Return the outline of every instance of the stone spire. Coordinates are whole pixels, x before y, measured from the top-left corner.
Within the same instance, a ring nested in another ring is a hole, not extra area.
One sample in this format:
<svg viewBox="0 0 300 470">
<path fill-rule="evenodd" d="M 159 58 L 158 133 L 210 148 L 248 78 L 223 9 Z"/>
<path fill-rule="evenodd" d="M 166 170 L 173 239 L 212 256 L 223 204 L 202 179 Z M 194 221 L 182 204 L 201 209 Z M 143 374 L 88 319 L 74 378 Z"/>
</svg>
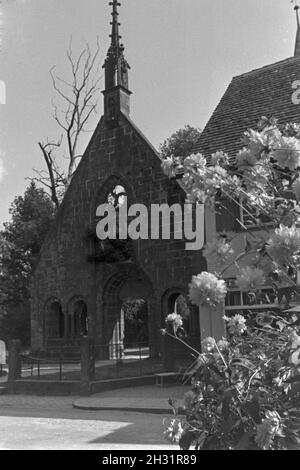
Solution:
<svg viewBox="0 0 300 470">
<path fill-rule="evenodd" d="M 295 12 L 296 10 L 297 27 L 296 40 L 295 45 L 295 49 L 294 56 L 296 57 L 300 57 L 300 29 L 299 12 L 299 6 L 296 4 L 294 8 Z"/>
<path fill-rule="evenodd" d="M 120 111 L 128 115 L 130 110 L 130 102 L 129 98 L 131 93 L 128 88 L 128 71 L 130 67 L 124 56 L 124 47 L 120 41 L 119 28 L 120 24 L 118 20 L 118 7 L 122 5 L 117 0 L 113 0 L 109 4 L 112 8 L 112 22 L 111 20 L 112 31 L 110 35 L 111 43 L 103 67 L 105 70 L 105 90 L 103 91 L 104 97 L 104 115 L 107 121 L 117 123 Z"/>
<path fill-rule="evenodd" d="M 119 16 L 118 10 L 118 6 L 122 6 L 121 5 L 117 0 L 114 0 L 108 4 L 113 7 L 113 10 L 111 14 L 112 16 L 112 22 L 110 23 L 112 26 L 112 34 L 110 35 L 111 39 L 111 47 L 114 48 L 119 48 L 120 46 L 120 41 L 121 37 L 119 34 L 119 28 L 120 24 L 118 21 L 118 14 Z"/>
</svg>

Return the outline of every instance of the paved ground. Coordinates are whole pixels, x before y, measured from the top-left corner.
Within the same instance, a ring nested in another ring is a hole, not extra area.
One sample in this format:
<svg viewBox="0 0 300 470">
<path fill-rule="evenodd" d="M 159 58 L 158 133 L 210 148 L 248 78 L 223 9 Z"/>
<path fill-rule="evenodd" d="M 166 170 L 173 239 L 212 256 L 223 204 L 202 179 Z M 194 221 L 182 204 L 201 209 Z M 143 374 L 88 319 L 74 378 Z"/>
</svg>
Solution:
<svg viewBox="0 0 300 470">
<path fill-rule="evenodd" d="M 146 450 L 177 449 L 163 440 L 163 416 L 138 413 L 112 412 L 92 412 L 75 410 L 70 406 L 64 406 L 60 405 L 55 409 L 33 409 L 12 407 L 8 409 L 0 409 L 1 428 L 6 430 L 0 434 L 0 450 L 122 450 L 126 449 L 131 450 L 139 449 Z"/>
<path fill-rule="evenodd" d="M 92 403 L 101 406 L 105 403 L 109 405 L 126 403 L 129 408 L 130 402 L 136 406 L 138 402 L 148 408 L 157 405 L 158 401 L 167 409 L 166 403 L 169 397 L 176 398 L 182 398 L 185 388 L 181 387 L 175 387 L 164 389 L 157 387 L 139 387 L 112 391 L 86 398 L 78 397 L 40 397 L 24 395 L 0 395 L 0 415 L 1 429 L 6 431 L 0 433 L 0 450 L 100 450 L 133 450 L 137 449 L 150 450 L 178 449 L 163 439 L 163 422 L 167 415 L 161 414 L 127 412 L 119 410 L 111 411 L 106 410 L 98 411 L 81 410 L 72 408 L 74 402 L 85 403 L 86 407 Z"/>
</svg>

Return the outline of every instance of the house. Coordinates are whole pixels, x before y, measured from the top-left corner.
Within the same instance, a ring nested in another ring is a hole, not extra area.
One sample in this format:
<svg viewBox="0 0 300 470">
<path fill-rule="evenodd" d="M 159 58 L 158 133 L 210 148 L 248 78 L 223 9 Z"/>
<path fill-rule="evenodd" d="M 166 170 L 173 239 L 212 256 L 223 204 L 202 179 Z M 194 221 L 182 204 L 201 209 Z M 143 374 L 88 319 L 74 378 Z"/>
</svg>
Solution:
<svg viewBox="0 0 300 470">
<path fill-rule="evenodd" d="M 289 122 L 300 123 L 300 40 L 299 9 L 296 5 L 297 29 L 294 56 L 243 74 L 233 78 L 225 93 L 204 129 L 200 138 L 194 149 L 194 153 L 200 153 L 208 158 L 214 153 L 221 150 L 227 153 L 232 161 L 243 146 L 241 139 L 245 131 L 250 128 L 256 129 L 259 120 L 264 116 L 268 118 L 274 117 L 282 124 Z M 236 253 L 240 253 L 244 250 L 246 232 L 237 220 L 241 221 L 248 230 L 259 235 L 259 228 L 243 207 L 227 201 L 229 211 L 222 210 L 220 214 L 207 210 L 205 219 L 206 239 L 212 239 L 224 231 L 229 239 L 234 239 L 233 243 Z M 260 305 L 251 304 L 248 297 L 236 287 L 235 280 L 237 273 L 234 265 L 224 273 L 224 277 L 229 287 L 229 293 L 226 301 L 225 314 L 242 313 L 246 310 L 259 311 L 272 307 L 276 307 L 278 299 L 274 298 L 270 286 L 263 286 Z M 207 261 L 209 271 L 213 272 L 217 270 L 214 259 L 210 258 Z M 214 335 L 213 327 L 207 323 L 206 328 L 206 335 Z M 200 324 L 206 323 L 206 312 L 202 316 L 200 308 Z M 241 265 L 246 266 L 248 261 L 246 257 Z"/>
</svg>

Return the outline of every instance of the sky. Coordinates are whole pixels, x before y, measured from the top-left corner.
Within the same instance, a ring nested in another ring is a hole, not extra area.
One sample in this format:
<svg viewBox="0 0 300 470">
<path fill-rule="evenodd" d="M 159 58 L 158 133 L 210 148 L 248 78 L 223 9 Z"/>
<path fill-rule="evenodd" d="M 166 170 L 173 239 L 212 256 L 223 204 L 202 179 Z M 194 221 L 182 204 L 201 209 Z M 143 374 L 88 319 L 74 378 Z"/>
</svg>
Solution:
<svg viewBox="0 0 300 470">
<path fill-rule="evenodd" d="M 131 118 L 155 147 L 177 130 L 187 124 L 203 128 L 231 81 L 232 77 L 292 56 L 294 52 L 296 28 L 295 13 L 289 0 L 121 0 L 120 15 L 120 31 L 125 48 L 125 56 L 131 67 L 129 79 L 130 88 L 133 93 L 131 100 Z M 28 178 L 33 176 L 33 168 L 43 169 L 43 161 L 38 142 L 59 138 L 61 132 L 53 118 L 52 100 L 54 95 L 49 71 L 54 64 L 60 75 L 67 79 L 69 75 L 66 54 L 71 35 L 75 55 L 81 50 L 86 40 L 94 49 L 98 37 L 101 49 L 100 58 L 103 62 L 109 45 L 111 10 L 108 0 L 0 0 L 0 225 L 9 219 L 8 209 L 15 196 L 22 194 L 29 183 Z M 103 112 L 102 96 L 99 91 L 99 103 L 96 114 L 90 122 L 90 129 L 94 129 Z M 91 134 L 86 134 L 81 142 L 80 154 L 84 151 Z M 4 100 L 4 85 L 6 92 Z"/>
</svg>

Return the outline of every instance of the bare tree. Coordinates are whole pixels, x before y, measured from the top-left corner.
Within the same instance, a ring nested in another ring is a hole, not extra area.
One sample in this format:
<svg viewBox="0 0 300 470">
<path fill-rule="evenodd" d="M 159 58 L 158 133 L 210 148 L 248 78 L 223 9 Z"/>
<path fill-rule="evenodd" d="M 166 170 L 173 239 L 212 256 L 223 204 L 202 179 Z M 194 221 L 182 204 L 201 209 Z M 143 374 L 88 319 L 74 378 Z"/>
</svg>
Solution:
<svg viewBox="0 0 300 470">
<path fill-rule="evenodd" d="M 67 58 L 71 73 L 71 77 L 69 81 L 56 74 L 56 68 L 54 65 L 50 71 L 52 82 L 56 95 L 52 100 L 54 111 L 54 118 L 58 125 L 62 131 L 62 136 L 58 142 L 47 139 L 46 144 L 39 142 L 38 145 L 42 152 L 47 169 L 40 171 L 33 169 L 38 176 L 29 179 L 38 181 L 49 189 L 51 193 L 51 199 L 58 208 L 61 199 L 61 195 L 64 189 L 68 187 L 81 156 L 77 154 L 78 145 L 82 134 L 86 132 L 91 132 L 88 128 L 89 121 L 93 113 L 95 113 L 98 102 L 99 83 L 102 78 L 99 74 L 99 68 L 100 64 L 98 60 L 100 49 L 98 39 L 95 52 L 91 51 L 90 46 L 86 43 L 84 48 L 79 54 L 77 58 L 74 57 L 71 38 L 67 54 Z M 64 149 L 64 156 L 67 160 L 67 167 L 66 171 L 62 170 L 57 162 L 56 154 L 58 149 Z M 63 146 L 64 138 L 67 144 Z"/>
<path fill-rule="evenodd" d="M 51 194 L 51 198 L 57 209 L 58 208 L 66 186 L 67 182 L 65 174 L 60 170 L 56 161 L 56 157 L 53 154 L 54 149 L 61 146 L 62 138 L 57 142 L 49 142 L 48 140 L 46 144 L 39 142 L 38 144 L 43 154 L 47 169 L 48 170 L 40 170 L 42 171 L 34 170 L 34 172 L 39 176 L 30 179 L 38 181 L 48 188 Z"/>
<path fill-rule="evenodd" d="M 69 161 L 67 175 L 68 184 L 76 167 L 77 153 L 77 148 L 80 135 L 84 132 L 88 131 L 87 126 L 90 117 L 95 110 L 98 102 L 96 96 L 99 90 L 100 77 L 98 77 L 99 66 L 96 62 L 100 51 L 98 40 L 96 51 L 94 55 L 86 42 L 86 47 L 82 50 L 77 59 L 73 58 L 72 43 L 71 39 L 67 55 L 68 61 L 70 65 L 72 73 L 72 80 L 69 82 L 55 74 L 55 67 L 52 68 L 50 72 L 54 89 L 61 101 L 59 107 L 53 99 L 54 113 L 54 117 L 57 123 L 62 129 L 66 136 L 67 140 L 68 159 Z"/>
</svg>

